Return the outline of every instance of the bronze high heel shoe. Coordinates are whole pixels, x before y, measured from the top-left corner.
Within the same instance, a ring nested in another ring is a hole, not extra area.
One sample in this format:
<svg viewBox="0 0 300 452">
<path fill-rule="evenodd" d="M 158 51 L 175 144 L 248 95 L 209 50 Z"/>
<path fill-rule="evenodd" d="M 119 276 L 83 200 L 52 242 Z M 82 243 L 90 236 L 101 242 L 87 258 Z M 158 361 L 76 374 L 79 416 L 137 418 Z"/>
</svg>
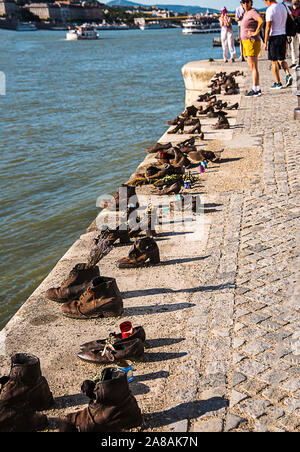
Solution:
<svg viewBox="0 0 300 452">
<path fill-rule="evenodd" d="M 184 119 L 181 119 L 175 127 L 167 132 L 167 134 L 174 134 L 180 131 L 184 132 Z"/>
</svg>

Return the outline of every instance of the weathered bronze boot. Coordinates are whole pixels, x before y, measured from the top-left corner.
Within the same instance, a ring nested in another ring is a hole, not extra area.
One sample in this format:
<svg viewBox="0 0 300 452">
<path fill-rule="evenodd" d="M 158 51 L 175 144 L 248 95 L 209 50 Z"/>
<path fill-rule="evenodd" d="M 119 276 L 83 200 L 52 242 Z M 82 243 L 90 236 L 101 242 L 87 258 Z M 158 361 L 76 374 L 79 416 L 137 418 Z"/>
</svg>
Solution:
<svg viewBox="0 0 300 452">
<path fill-rule="evenodd" d="M 60 420 L 59 431 L 62 432 L 116 432 L 140 426 L 143 422 L 141 411 L 134 396 L 130 391 L 126 372 L 116 367 L 106 367 L 101 374 L 101 379 L 98 383 L 88 380 L 84 381 L 81 388 L 82 392 L 90 398 L 90 402 L 86 408 L 80 411 L 69 414 L 66 418 Z"/>
<path fill-rule="evenodd" d="M 130 212 L 139 207 L 138 199 L 137 198 L 135 188 L 134 186 L 126 184 L 121 184 L 117 192 L 113 195 L 113 199 L 109 201 L 102 201 L 99 207 L 104 208 L 111 210 L 119 211 L 121 210 L 125 212 Z"/>
<path fill-rule="evenodd" d="M 47 417 L 34 412 L 49 409 L 53 403 L 53 398 L 47 380 L 42 376 L 39 358 L 34 355 L 22 353 L 18 353 L 11 357 L 11 369 L 8 376 L 1 377 L 0 382 L 1 386 L 0 395 L 0 431 L 32 431 L 44 428 L 47 424 Z"/>
<path fill-rule="evenodd" d="M 184 112 L 183 112 L 181 116 L 185 118 L 192 116 L 196 116 L 198 111 L 198 108 L 196 106 L 192 105 L 187 107 L 186 108 Z"/>
<path fill-rule="evenodd" d="M 79 263 L 71 270 L 66 280 L 62 283 L 60 287 L 48 289 L 45 294 L 47 298 L 54 301 L 63 303 L 77 298 L 84 292 L 93 279 L 100 275 L 99 268 L 96 266 L 89 267 L 86 263 Z"/>
<path fill-rule="evenodd" d="M 68 317 L 80 319 L 96 318 L 101 317 L 113 317 L 120 316 L 123 311 L 123 300 L 115 279 L 113 278 L 100 276 L 94 279 L 91 284 L 81 296 L 78 300 L 71 301 L 63 304 L 62 309 L 63 314 Z"/>
<path fill-rule="evenodd" d="M 151 266 L 160 262 L 160 256 L 158 247 L 154 239 L 150 237 L 145 237 L 136 242 L 130 250 L 128 256 L 120 260 L 116 264 L 118 268 L 135 268 L 142 267 L 149 263 Z"/>
<path fill-rule="evenodd" d="M 218 123 L 212 127 L 215 129 L 228 129 L 230 128 L 230 124 L 229 124 L 228 120 L 225 115 L 227 114 L 224 112 L 218 112 Z"/>
<path fill-rule="evenodd" d="M 184 166 L 188 167 L 190 164 L 189 160 L 187 158 L 178 147 L 174 147 L 172 151 L 174 158 L 171 158 L 169 161 L 172 166 L 176 168 L 180 168 Z"/>
</svg>

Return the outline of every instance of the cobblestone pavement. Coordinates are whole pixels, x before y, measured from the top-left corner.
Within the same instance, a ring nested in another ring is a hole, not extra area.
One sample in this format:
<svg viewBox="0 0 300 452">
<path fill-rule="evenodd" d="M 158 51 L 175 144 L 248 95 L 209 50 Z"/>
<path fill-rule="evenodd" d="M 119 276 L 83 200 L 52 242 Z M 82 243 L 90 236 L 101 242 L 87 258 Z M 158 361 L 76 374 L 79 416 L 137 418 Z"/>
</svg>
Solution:
<svg viewBox="0 0 300 452">
<path fill-rule="evenodd" d="M 269 87 L 273 82 L 268 62 L 264 60 L 260 62 L 263 97 L 252 99 L 242 97 L 237 123 L 242 125 L 234 135 L 235 140 L 244 133 L 262 136 L 263 158 L 263 186 L 257 189 L 225 193 L 216 198 L 215 202 L 223 205 L 222 212 L 214 216 L 206 252 L 219 255 L 217 273 L 206 283 L 210 289 L 194 296 L 201 301 L 198 314 L 206 314 L 200 327 L 202 334 L 202 373 L 199 386 L 203 398 L 221 402 L 226 399 L 228 404 L 198 418 L 191 423 L 191 431 L 291 431 L 300 431 L 300 405 L 299 392 L 300 386 L 299 271 L 299 227 L 300 205 L 297 163 L 300 156 L 299 123 L 293 120 L 293 112 L 297 101 L 290 88 L 273 93 Z"/>
<path fill-rule="evenodd" d="M 268 432 L 300 432 L 300 366 L 299 291 L 299 228 L 300 206 L 297 162 L 300 155 L 299 123 L 293 120 L 293 110 L 297 103 L 291 88 L 274 92 L 269 88 L 274 82 L 267 60 L 260 60 L 262 96 L 254 99 L 242 97 L 231 142 L 226 146 L 245 146 L 245 141 L 258 143 L 261 148 L 259 167 L 262 163 L 262 175 L 254 175 L 251 188 L 205 193 L 204 208 L 209 225 L 203 246 L 203 260 L 178 268 L 178 283 L 175 295 L 168 293 L 169 308 L 180 300 L 187 302 L 187 309 L 178 310 L 177 314 L 156 317 L 158 331 L 166 331 L 173 341 L 161 350 L 174 353 L 157 367 L 148 362 L 148 369 L 156 369 L 158 380 L 151 384 L 149 396 L 137 397 L 145 413 L 146 429 L 154 431 L 201 432 L 237 432 L 241 431 Z M 243 87 L 252 86 L 249 76 Z M 141 375 L 144 366 L 138 365 L 137 370 Z M 142 317 L 142 321 L 147 325 L 147 317 Z M 215 171 L 222 177 L 219 167 Z M 163 278 L 160 272 L 160 283 Z"/>
</svg>

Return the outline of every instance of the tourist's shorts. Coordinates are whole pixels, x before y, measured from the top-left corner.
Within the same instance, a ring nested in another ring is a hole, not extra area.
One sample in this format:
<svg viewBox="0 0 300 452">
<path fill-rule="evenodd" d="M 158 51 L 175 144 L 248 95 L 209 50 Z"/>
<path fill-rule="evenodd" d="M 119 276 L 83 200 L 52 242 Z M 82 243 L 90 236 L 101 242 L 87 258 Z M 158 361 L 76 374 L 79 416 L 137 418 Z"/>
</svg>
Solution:
<svg viewBox="0 0 300 452">
<path fill-rule="evenodd" d="M 242 40 L 243 55 L 246 57 L 258 57 L 259 54 L 261 49 L 261 43 L 260 39 L 259 41 L 249 40 L 251 39 L 247 40 Z"/>
<path fill-rule="evenodd" d="M 272 61 L 284 61 L 286 58 L 286 45 L 287 39 L 286 35 L 277 35 L 275 36 L 270 36 L 269 38 L 268 53 L 268 59 Z"/>
</svg>

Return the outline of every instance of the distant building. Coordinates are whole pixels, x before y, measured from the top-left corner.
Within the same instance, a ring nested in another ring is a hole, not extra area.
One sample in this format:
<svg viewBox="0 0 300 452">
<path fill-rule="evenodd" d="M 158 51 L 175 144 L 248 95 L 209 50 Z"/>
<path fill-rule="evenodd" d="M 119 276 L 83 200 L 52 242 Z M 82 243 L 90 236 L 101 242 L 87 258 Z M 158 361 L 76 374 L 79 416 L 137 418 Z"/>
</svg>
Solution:
<svg viewBox="0 0 300 452">
<path fill-rule="evenodd" d="M 4 0 L 0 0 L 0 16 L 5 16 L 7 20 L 8 19 L 12 19 L 15 18 L 17 13 L 18 7 L 15 2 L 11 1 Z"/>
<path fill-rule="evenodd" d="M 32 3 L 24 5 L 24 7 L 44 21 L 56 24 L 64 24 L 70 22 L 92 22 L 102 20 L 104 16 L 102 9 L 98 2 L 86 4 L 84 3 L 73 3 L 69 1 L 56 1 L 52 4 L 46 3 Z"/>
</svg>

